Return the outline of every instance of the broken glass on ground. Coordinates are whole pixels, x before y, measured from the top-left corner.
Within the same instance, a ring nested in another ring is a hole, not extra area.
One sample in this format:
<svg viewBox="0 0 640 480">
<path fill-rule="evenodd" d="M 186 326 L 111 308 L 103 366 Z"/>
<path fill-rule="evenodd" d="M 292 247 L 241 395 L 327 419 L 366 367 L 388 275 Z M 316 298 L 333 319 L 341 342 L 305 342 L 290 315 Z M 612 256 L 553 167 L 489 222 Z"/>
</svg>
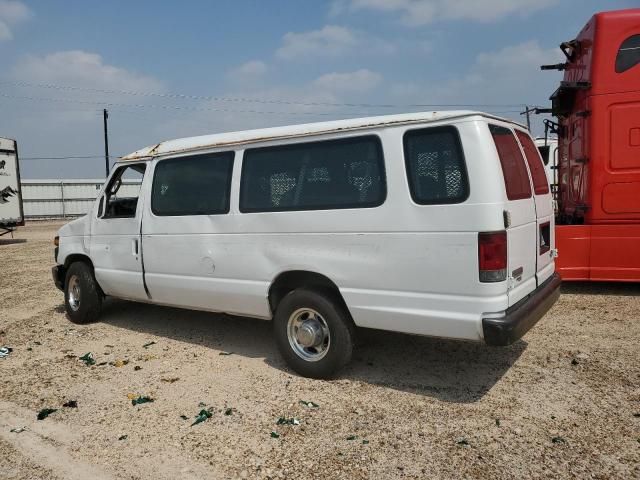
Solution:
<svg viewBox="0 0 640 480">
<path fill-rule="evenodd" d="M 319 405 L 311 401 L 300 400 L 299 403 L 309 408 L 319 408 Z"/>
<path fill-rule="evenodd" d="M 195 421 L 190 425 L 193 426 L 202 422 L 203 422 L 212 417 L 212 413 L 208 410 L 203 408 L 195 418 Z"/>
<path fill-rule="evenodd" d="M 156 342 L 154 341 L 150 341 L 152 342 L 149 342 L 143 345 L 143 348 L 147 349 L 148 348 L 151 346 L 156 344 Z"/>
<path fill-rule="evenodd" d="M 48 416 L 57 411 L 57 409 L 45 408 L 41 410 L 40 410 L 37 415 L 37 420 L 43 420 L 47 418 Z"/>
<path fill-rule="evenodd" d="M 96 363 L 94 358 L 91 352 L 89 352 L 78 358 L 82 361 L 88 366 L 94 365 Z"/>
<path fill-rule="evenodd" d="M 276 422 L 277 425 L 298 425 L 301 423 L 300 422 L 297 418 L 293 418 L 279 417 L 277 421 Z"/>
<path fill-rule="evenodd" d="M 139 396 L 136 398 L 131 399 L 132 406 L 135 406 L 141 404 L 154 402 L 154 399 L 148 396 Z"/>
<path fill-rule="evenodd" d="M 0 358 L 4 359 L 5 358 L 13 351 L 13 348 L 6 346 L 0 348 Z"/>
<path fill-rule="evenodd" d="M 13 433 L 18 433 L 18 434 L 23 432 L 27 430 L 27 428 L 23 426 L 24 427 L 19 427 L 13 428 L 9 431 Z"/>
</svg>

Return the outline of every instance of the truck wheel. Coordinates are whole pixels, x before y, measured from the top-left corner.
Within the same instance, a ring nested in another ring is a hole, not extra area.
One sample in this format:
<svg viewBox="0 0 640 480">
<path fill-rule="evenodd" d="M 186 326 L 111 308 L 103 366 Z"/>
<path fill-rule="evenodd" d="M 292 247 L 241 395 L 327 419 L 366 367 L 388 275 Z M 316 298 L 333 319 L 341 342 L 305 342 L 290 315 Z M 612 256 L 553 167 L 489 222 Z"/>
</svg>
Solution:
<svg viewBox="0 0 640 480">
<path fill-rule="evenodd" d="M 95 279 L 91 268 L 85 262 L 76 262 L 71 264 L 66 274 L 65 287 L 65 307 L 68 317 L 73 323 L 82 324 L 97 320 L 100 314 L 102 303 L 102 295 Z"/>
<path fill-rule="evenodd" d="M 306 289 L 297 289 L 286 295 L 277 306 L 274 319 L 275 338 L 280 352 L 289 366 L 303 376 L 322 379 L 331 377 L 350 361 L 353 349 L 355 330 L 351 317 L 344 307 L 330 296 Z"/>
</svg>

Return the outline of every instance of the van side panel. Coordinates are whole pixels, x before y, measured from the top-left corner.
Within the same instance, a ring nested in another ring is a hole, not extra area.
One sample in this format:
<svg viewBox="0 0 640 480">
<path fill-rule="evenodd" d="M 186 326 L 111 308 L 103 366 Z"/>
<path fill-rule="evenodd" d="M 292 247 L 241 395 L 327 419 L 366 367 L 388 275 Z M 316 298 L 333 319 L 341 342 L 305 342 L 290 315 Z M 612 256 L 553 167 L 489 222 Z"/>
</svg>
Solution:
<svg viewBox="0 0 640 480">
<path fill-rule="evenodd" d="M 236 155 L 231 191 L 230 214 L 155 218 L 146 201 L 143 239 L 146 279 L 154 302 L 185 307 L 228 312 L 268 319 L 272 315 L 267 298 L 270 285 L 280 273 L 291 270 L 306 270 L 327 276 L 338 286 L 357 325 L 409 333 L 480 340 L 482 336 L 482 316 L 488 312 L 502 313 L 508 306 L 506 282 L 480 283 L 478 269 L 478 232 L 503 229 L 503 189 L 499 167 L 484 120 L 467 120 L 456 123 L 462 141 L 470 184 L 470 196 L 464 203 L 448 205 L 416 205 L 410 196 L 403 154 L 403 133 L 413 127 L 391 127 L 365 132 L 378 135 L 382 141 L 386 167 L 387 198 L 380 207 L 358 209 L 240 213 L 238 202 L 242 151 Z M 320 138 L 345 138 L 333 133 Z M 264 144 L 275 145 L 285 143 L 276 141 Z"/>
</svg>

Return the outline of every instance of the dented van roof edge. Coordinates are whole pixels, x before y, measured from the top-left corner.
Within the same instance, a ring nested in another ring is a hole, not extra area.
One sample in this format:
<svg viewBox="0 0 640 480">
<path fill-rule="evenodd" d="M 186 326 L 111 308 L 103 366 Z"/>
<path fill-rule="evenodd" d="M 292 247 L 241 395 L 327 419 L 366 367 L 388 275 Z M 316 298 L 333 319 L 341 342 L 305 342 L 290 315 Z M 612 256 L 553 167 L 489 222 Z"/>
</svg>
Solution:
<svg viewBox="0 0 640 480">
<path fill-rule="evenodd" d="M 193 152 L 206 149 L 235 146 L 277 140 L 289 139 L 343 132 L 355 131 L 373 128 L 434 122 L 476 116 L 480 116 L 513 124 L 525 128 L 525 126 L 512 120 L 477 111 L 462 111 L 440 111 L 422 112 L 347 119 L 332 121 L 301 124 L 231 132 L 183 138 L 161 142 L 144 148 L 122 157 L 117 161 L 136 161 L 154 157 Z"/>
</svg>

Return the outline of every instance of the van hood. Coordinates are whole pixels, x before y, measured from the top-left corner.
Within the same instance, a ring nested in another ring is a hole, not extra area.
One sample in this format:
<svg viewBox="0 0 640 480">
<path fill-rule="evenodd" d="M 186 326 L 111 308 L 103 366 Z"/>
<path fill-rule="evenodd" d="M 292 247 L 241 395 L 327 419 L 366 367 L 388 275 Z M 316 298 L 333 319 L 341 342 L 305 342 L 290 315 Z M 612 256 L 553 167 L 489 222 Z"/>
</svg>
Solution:
<svg viewBox="0 0 640 480">
<path fill-rule="evenodd" d="M 89 218 L 87 215 L 85 215 L 62 226 L 58 231 L 58 236 L 63 237 L 82 236 L 88 234 Z"/>
</svg>

